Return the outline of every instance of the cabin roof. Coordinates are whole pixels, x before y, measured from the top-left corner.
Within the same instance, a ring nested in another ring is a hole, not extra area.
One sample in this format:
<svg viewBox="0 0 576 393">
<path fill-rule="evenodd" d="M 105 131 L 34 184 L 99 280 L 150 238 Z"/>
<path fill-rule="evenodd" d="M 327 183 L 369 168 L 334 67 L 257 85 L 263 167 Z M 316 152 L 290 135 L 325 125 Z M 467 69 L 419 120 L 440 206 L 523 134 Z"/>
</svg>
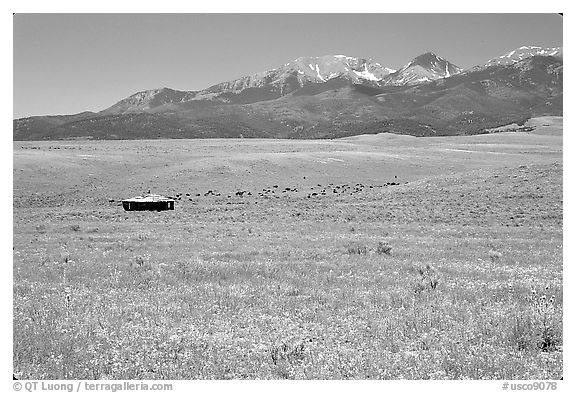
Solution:
<svg viewBox="0 0 576 393">
<path fill-rule="evenodd" d="M 122 202 L 156 202 L 169 201 L 173 201 L 173 199 L 161 195 L 151 194 L 150 195 L 142 196 L 138 196 L 131 198 L 122 200 Z"/>
</svg>

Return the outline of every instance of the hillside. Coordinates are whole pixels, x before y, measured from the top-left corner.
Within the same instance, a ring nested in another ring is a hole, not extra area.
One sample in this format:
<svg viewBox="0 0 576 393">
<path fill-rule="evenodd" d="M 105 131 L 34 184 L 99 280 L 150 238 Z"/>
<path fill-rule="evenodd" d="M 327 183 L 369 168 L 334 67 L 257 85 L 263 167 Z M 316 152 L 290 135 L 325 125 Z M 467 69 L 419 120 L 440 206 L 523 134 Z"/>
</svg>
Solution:
<svg viewBox="0 0 576 393">
<path fill-rule="evenodd" d="M 256 137 L 261 138 L 332 138 L 369 133 L 388 132 L 418 136 L 430 136 L 476 134 L 508 124 L 516 123 L 523 124 L 527 119 L 537 116 L 561 116 L 563 112 L 563 62 L 560 48 L 527 47 L 497 58 L 484 65 L 465 70 L 432 53 L 419 56 L 397 71 L 368 60 L 339 55 L 297 59 L 276 69 L 216 85 L 201 91 L 181 91 L 165 88 L 139 92 L 98 113 L 88 112 L 67 116 L 40 116 L 14 120 L 13 140 L 41 140 L 78 138 L 97 139 L 214 138 Z M 561 56 L 541 56 L 554 53 Z"/>
<path fill-rule="evenodd" d="M 68 141 L 14 142 L 13 147 L 13 279 L 14 373 L 18 379 L 281 379 L 429 379 L 558 380 L 563 377 L 563 252 L 562 137 L 532 133 L 503 133 L 435 138 L 385 134 L 357 136 L 335 140 L 207 139 L 200 140 Z M 120 200 L 150 191 L 176 198 L 175 211 L 124 212 Z M 538 131 L 554 127 L 558 119 L 534 119 Z M 556 299 L 543 313 L 541 298 Z"/>
</svg>

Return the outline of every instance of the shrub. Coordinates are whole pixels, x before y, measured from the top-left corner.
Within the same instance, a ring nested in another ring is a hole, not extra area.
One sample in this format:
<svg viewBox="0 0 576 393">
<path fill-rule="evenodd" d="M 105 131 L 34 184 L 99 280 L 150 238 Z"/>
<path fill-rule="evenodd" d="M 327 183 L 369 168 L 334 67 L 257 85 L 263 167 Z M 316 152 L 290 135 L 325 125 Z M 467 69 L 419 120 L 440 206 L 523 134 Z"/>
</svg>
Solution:
<svg viewBox="0 0 576 393">
<path fill-rule="evenodd" d="M 380 241 L 377 246 L 376 250 L 377 254 L 382 255 L 391 255 L 392 248 L 389 244 L 389 243 L 384 241 Z"/>
<path fill-rule="evenodd" d="M 534 289 L 529 298 L 529 304 L 528 309 L 515 316 L 513 324 L 511 328 L 510 335 L 511 340 L 515 345 L 517 349 L 522 351 L 537 350 L 548 352 L 556 351 L 561 344 L 562 325 L 561 320 L 561 316 L 554 296 L 538 295 Z"/>
<path fill-rule="evenodd" d="M 182 259 L 184 260 L 178 260 L 175 265 L 179 274 L 177 275 L 185 280 L 187 280 L 192 277 L 193 273 L 193 270 L 191 264 L 187 259 Z"/>
<path fill-rule="evenodd" d="M 517 315 L 514 319 L 510 334 L 510 339 L 514 344 L 519 351 L 528 350 L 531 346 L 534 341 L 534 337 L 533 330 L 532 321 L 528 318 L 522 315 Z"/>
<path fill-rule="evenodd" d="M 554 295 L 548 297 L 544 294 L 540 296 L 533 290 L 530 304 L 535 316 L 536 316 L 535 327 L 537 331 L 537 346 L 540 350 L 548 352 L 556 351 L 561 342 L 561 334 L 562 330 L 561 317 Z"/>
<path fill-rule="evenodd" d="M 435 270 L 429 265 L 424 266 L 426 267 L 419 267 L 416 269 L 417 275 L 416 281 L 413 287 L 413 291 L 417 294 L 427 290 L 432 290 L 436 289 L 439 283 L 439 276 Z"/>
<path fill-rule="evenodd" d="M 347 253 L 351 255 L 357 255 L 368 254 L 368 247 L 359 243 L 352 243 L 347 246 Z"/>
<path fill-rule="evenodd" d="M 299 288 L 292 286 L 291 286 L 285 291 L 285 295 L 288 296 L 298 296 L 302 294 L 302 292 Z"/>
<path fill-rule="evenodd" d="M 305 349 L 304 342 L 300 342 L 294 345 L 289 345 L 286 343 L 273 347 L 270 351 L 271 359 L 274 365 L 277 365 L 281 362 L 286 361 L 292 363 L 300 361 L 304 359 L 305 355 Z"/>
<path fill-rule="evenodd" d="M 148 254 L 145 254 L 141 255 L 136 255 L 134 258 L 134 263 L 139 266 L 141 267 L 145 266 L 148 267 L 148 263 L 150 260 L 150 255 Z"/>
<path fill-rule="evenodd" d="M 502 254 L 500 252 L 490 249 L 488 255 L 489 257 L 492 262 L 496 262 L 498 260 L 502 257 Z"/>
</svg>

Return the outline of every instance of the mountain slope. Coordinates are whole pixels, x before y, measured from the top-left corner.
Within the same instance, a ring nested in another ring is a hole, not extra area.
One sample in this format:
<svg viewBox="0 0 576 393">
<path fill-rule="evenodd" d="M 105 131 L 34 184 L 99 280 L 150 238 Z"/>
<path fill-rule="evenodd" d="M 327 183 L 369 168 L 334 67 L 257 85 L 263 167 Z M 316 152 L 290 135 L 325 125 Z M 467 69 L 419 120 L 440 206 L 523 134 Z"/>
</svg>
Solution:
<svg viewBox="0 0 576 393">
<path fill-rule="evenodd" d="M 562 115 L 563 76 L 563 66 L 560 58 L 535 56 L 509 65 L 494 66 L 472 72 L 458 74 L 452 77 L 416 86 L 398 93 L 384 94 L 377 96 L 378 101 L 408 118 L 435 124 L 446 132 L 479 132 L 490 124 L 511 122 L 534 116 L 551 114 Z"/>
<path fill-rule="evenodd" d="M 31 140 L 40 139 L 47 134 L 50 134 L 49 130 L 68 123 L 81 120 L 93 118 L 99 116 L 93 112 L 84 112 L 71 115 L 36 116 L 13 120 L 13 140 Z"/>
<path fill-rule="evenodd" d="M 148 112 L 161 105 L 174 104 L 193 101 L 201 101 L 212 104 L 245 104 L 276 99 L 291 93 L 306 86 L 321 84 L 336 78 L 350 83 L 358 83 L 375 84 L 394 71 L 370 60 L 341 55 L 328 55 L 319 57 L 301 57 L 278 68 L 244 77 L 231 81 L 220 83 L 200 91 L 179 91 L 167 88 L 150 90 L 139 92 L 117 103 L 101 112 L 105 115 L 127 113 Z"/>
<path fill-rule="evenodd" d="M 517 60 L 485 67 L 481 66 L 464 71 L 432 53 L 421 55 L 396 72 L 370 61 L 340 55 L 299 58 L 276 69 L 216 85 L 201 91 L 181 91 L 165 88 L 139 92 L 98 113 L 89 112 L 70 116 L 43 116 L 13 120 L 13 136 L 15 140 L 63 139 L 79 137 L 101 139 L 252 137 L 299 138 L 321 138 L 347 136 L 362 133 L 392 132 L 420 136 L 474 133 L 541 115 L 563 115 L 563 61 L 561 57 L 533 55 L 540 50 L 535 50 Z"/>
<path fill-rule="evenodd" d="M 181 102 L 189 101 L 195 94 L 192 92 L 179 91 L 167 88 L 148 90 L 136 93 L 127 98 L 122 100 L 110 107 L 100 112 L 99 114 L 104 115 L 123 113 L 140 112 L 147 111 L 162 105 Z"/>
<path fill-rule="evenodd" d="M 479 67 L 484 68 L 496 65 L 508 65 L 536 56 L 550 56 L 563 57 L 563 48 L 559 47 L 545 48 L 537 46 L 522 46 L 506 54 L 494 58 L 490 60 L 485 64 Z"/>
<path fill-rule="evenodd" d="M 435 80 L 452 76 L 460 73 L 462 69 L 447 61 L 447 60 L 436 55 L 431 52 L 428 52 L 417 57 L 401 69 L 390 75 L 383 81 L 383 84 L 388 85 L 402 86 L 407 85 L 411 85 L 428 82 Z"/>
<path fill-rule="evenodd" d="M 378 88 L 356 85 L 339 88 L 304 97 L 294 94 L 281 99 L 249 105 L 260 113 L 288 124 L 295 124 L 293 136 L 310 138 L 329 137 L 386 131 L 414 135 L 449 135 L 481 132 L 485 129 L 500 125 L 523 121 L 535 115 L 562 115 L 562 63 L 560 59 L 538 56 L 511 65 L 497 66 L 467 74 L 461 74 L 420 85 L 399 87 L 385 86 Z"/>
</svg>

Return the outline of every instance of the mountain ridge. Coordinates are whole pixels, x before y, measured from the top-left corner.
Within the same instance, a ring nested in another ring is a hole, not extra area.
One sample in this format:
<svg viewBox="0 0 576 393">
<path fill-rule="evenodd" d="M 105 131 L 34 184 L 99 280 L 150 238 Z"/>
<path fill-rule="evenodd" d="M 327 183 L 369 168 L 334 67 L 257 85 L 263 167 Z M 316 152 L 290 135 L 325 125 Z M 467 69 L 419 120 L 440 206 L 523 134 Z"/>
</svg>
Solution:
<svg viewBox="0 0 576 393">
<path fill-rule="evenodd" d="M 168 88 L 153 89 L 138 92 L 102 111 L 101 114 L 111 114 L 123 111 L 128 112 L 149 109 L 159 102 L 168 103 L 191 101 L 206 101 L 215 103 L 228 104 L 233 103 L 242 104 L 278 98 L 313 83 L 323 83 L 335 78 L 342 78 L 354 83 L 370 83 L 380 81 L 386 76 L 395 71 L 369 59 L 358 58 L 342 55 L 327 55 L 316 57 L 300 57 L 277 68 L 242 77 L 234 80 L 219 83 L 198 91 L 180 91 Z M 167 100 L 158 100 L 156 96 L 167 91 L 171 92 Z M 255 89 L 261 89 L 258 93 Z"/>
<path fill-rule="evenodd" d="M 463 69 L 455 65 L 431 52 L 428 52 L 418 56 L 399 70 L 389 76 L 385 81 L 385 85 L 410 85 L 427 82 L 452 76 L 457 74 L 463 71 Z"/>
<path fill-rule="evenodd" d="M 477 66 L 464 70 L 430 51 L 416 57 L 397 71 L 372 60 L 342 55 L 329 55 L 314 57 L 300 57 L 277 68 L 218 84 L 196 91 L 181 91 L 166 87 L 138 92 L 97 113 L 89 112 L 74 115 L 33 117 L 14 120 L 13 133 L 14 140 L 86 137 L 101 139 L 232 137 L 291 137 L 322 138 L 381 129 L 416 135 L 438 135 L 482 132 L 484 120 L 486 128 L 503 125 L 507 121 L 518 121 L 540 113 L 556 115 L 562 111 L 562 48 L 521 47 L 497 58 L 510 60 L 504 63 Z M 538 53 L 553 54 L 561 56 L 543 56 Z"/>
</svg>

